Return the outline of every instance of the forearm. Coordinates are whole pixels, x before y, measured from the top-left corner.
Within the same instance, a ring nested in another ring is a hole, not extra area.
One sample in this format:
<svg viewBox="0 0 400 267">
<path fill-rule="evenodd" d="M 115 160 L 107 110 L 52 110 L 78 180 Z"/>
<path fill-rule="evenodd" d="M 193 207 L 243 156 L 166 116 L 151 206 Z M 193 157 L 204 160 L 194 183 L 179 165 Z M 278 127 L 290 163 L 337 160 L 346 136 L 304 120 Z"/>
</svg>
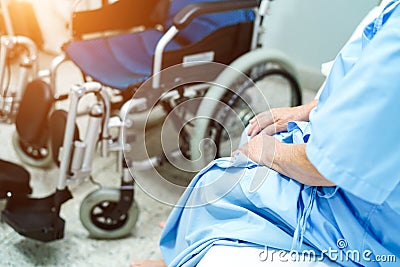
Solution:
<svg viewBox="0 0 400 267">
<path fill-rule="evenodd" d="M 297 120 L 304 121 L 309 121 L 309 115 L 312 109 L 315 108 L 318 102 L 318 100 L 313 100 L 303 105 L 296 107 L 297 116 L 298 116 Z"/>
<path fill-rule="evenodd" d="M 306 152 L 306 144 L 287 144 L 281 143 L 277 141 L 275 151 L 274 157 L 271 168 L 284 175 L 298 181 L 303 184 L 314 186 L 334 186 L 334 184 L 321 175 L 308 159 Z"/>
</svg>

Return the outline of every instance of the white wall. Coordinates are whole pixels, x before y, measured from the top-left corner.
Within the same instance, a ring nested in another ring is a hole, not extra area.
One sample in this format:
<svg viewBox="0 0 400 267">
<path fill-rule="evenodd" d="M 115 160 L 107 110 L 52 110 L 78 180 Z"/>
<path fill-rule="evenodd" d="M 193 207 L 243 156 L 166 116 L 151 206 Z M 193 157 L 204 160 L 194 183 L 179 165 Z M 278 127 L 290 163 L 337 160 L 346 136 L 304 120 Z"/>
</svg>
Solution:
<svg viewBox="0 0 400 267">
<path fill-rule="evenodd" d="M 380 2 L 377 0 L 289 0 L 277 0 L 272 3 L 270 12 L 270 16 L 266 22 L 267 31 L 264 42 L 266 47 L 270 47 L 277 48 L 285 52 L 302 71 L 305 76 L 303 79 L 313 79 L 320 71 L 321 63 L 333 59 L 343 45 L 350 36 L 357 25 L 368 12 L 371 9 Z M 307 85 L 314 81 L 304 81 Z"/>
<path fill-rule="evenodd" d="M 43 36 L 45 43 L 45 49 L 56 53 L 61 53 L 61 47 L 66 41 L 70 40 L 69 30 L 67 26 L 69 22 L 72 8 L 76 0 L 20 0 L 23 1 L 31 2 L 34 8 Z M 81 0 L 79 6 L 81 8 L 97 8 L 100 4 L 100 0 Z M 12 1 L 19 1 L 17 0 L 9 0 Z"/>
</svg>

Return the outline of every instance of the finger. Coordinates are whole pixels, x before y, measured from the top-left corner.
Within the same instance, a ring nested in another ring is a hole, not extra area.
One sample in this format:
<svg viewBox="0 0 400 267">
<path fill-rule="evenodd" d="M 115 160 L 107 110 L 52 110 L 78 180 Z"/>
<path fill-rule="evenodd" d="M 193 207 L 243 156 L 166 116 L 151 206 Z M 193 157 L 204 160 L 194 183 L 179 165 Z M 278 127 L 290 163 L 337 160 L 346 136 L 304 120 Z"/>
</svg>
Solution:
<svg viewBox="0 0 400 267">
<path fill-rule="evenodd" d="M 258 123 L 263 120 L 264 115 L 262 113 L 260 114 L 259 114 L 255 116 L 250 120 L 249 121 L 251 124 Z"/>
<path fill-rule="evenodd" d="M 251 121 L 250 124 L 248 131 L 248 135 L 252 137 L 253 137 L 256 135 L 265 128 L 273 124 L 274 122 L 271 116 L 270 117 L 270 113 L 262 113 L 252 118 L 255 119 Z"/>
<path fill-rule="evenodd" d="M 261 123 L 263 122 L 260 120 L 254 120 L 250 125 L 248 131 L 248 135 L 252 137 L 256 136 L 263 128 L 265 123 Z"/>
<path fill-rule="evenodd" d="M 238 149 L 236 150 L 231 153 L 231 157 L 233 157 L 240 151 Z"/>
<path fill-rule="evenodd" d="M 231 155 L 232 157 L 236 155 L 237 153 L 241 153 L 247 155 L 248 147 L 248 143 L 246 143 L 231 153 Z"/>
<path fill-rule="evenodd" d="M 250 126 L 247 133 L 249 137 L 250 136 L 253 137 L 258 133 L 259 133 L 261 129 L 257 124 L 254 124 L 250 125 Z"/>
<path fill-rule="evenodd" d="M 264 128 L 262 132 L 266 134 L 271 136 L 275 134 L 277 131 L 276 125 L 274 124 L 272 124 L 270 125 L 265 128 Z"/>
<path fill-rule="evenodd" d="M 247 145 L 243 145 L 243 146 L 233 151 L 231 154 L 232 157 L 236 156 L 238 153 L 244 153 L 246 149 L 245 146 Z"/>
<path fill-rule="evenodd" d="M 231 157 L 233 157 L 238 153 L 239 153 L 242 147 L 240 147 L 231 152 Z"/>
<path fill-rule="evenodd" d="M 264 115 L 265 114 L 261 113 L 256 115 L 251 119 L 250 118 L 249 123 L 253 124 L 257 123 L 261 121 Z"/>
<path fill-rule="evenodd" d="M 249 121 L 251 123 L 257 120 L 257 118 L 262 114 L 256 114 L 256 115 L 252 117 Z"/>
<path fill-rule="evenodd" d="M 275 123 L 271 125 L 268 125 L 270 126 L 264 128 L 262 132 L 268 135 L 274 135 L 274 134 L 282 132 L 287 131 L 287 127 L 286 124 Z"/>
</svg>

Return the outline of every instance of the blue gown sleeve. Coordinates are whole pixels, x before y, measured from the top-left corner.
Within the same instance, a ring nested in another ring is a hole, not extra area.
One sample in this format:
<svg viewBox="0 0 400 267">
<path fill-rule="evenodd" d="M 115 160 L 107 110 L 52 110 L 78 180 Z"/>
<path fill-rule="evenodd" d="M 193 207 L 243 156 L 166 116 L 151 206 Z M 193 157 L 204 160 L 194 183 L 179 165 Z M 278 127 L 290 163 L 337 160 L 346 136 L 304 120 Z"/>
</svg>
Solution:
<svg viewBox="0 0 400 267">
<path fill-rule="evenodd" d="M 335 76 L 327 78 L 333 82 L 327 82 L 329 96 L 321 101 L 315 111 L 310 114 L 310 125 L 312 133 L 306 148 L 308 158 L 322 175 L 346 191 L 372 203 L 381 204 L 386 200 L 399 183 L 400 177 L 400 57 L 400 9 L 397 5 L 378 32 L 372 36 L 366 27 L 360 49 L 354 49 L 356 59 L 352 66 L 343 71 L 339 71 L 343 64 L 333 64 L 337 71 L 332 71 L 330 75 L 338 75 L 337 80 Z M 343 49 L 347 58 L 351 58 L 351 50 Z"/>
</svg>

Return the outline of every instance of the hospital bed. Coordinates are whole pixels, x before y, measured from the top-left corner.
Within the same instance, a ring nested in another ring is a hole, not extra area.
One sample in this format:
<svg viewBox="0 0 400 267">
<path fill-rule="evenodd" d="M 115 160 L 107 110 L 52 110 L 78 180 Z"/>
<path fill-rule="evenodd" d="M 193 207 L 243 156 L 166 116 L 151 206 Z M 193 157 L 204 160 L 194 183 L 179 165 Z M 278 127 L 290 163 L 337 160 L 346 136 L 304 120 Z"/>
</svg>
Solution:
<svg viewBox="0 0 400 267">
<path fill-rule="evenodd" d="M 27 196 L 9 197 L 2 218 L 22 235 L 46 242 L 63 238 L 64 221 L 59 215 L 61 205 L 73 196 L 67 187 L 89 180 L 98 143 L 102 145 L 99 153 L 104 156 L 116 152 L 117 170 L 121 178 L 120 188 L 101 188 L 88 195 L 81 203 L 80 220 L 93 238 L 118 238 L 128 235 L 134 226 L 138 216 L 138 208 L 134 199 L 134 182 L 135 170 L 150 168 L 167 161 L 172 162 L 177 158 L 189 164 L 190 171 L 196 172 L 214 158 L 222 156 L 236 146 L 242 131 L 250 118 L 268 107 L 268 103 L 258 83 L 272 77 L 285 85 L 288 90 L 288 105 L 301 105 L 301 92 L 293 66 L 283 53 L 262 48 L 263 20 L 269 9 L 270 0 L 234 0 L 230 1 L 204 0 L 143 1 L 122 0 L 111 3 L 104 1 L 101 9 L 73 12 L 71 24 L 72 40 L 63 47 L 64 53 L 53 61 L 47 76 L 34 80 L 27 85 L 15 121 L 16 128 L 13 143 L 17 153 L 23 161 L 37 167 L 42 167 L 54 162 L 59 168 L 58 183 L 54 193 L 47 197 L 38 199 Z M 128 141 L 146 130 L 132 133 L 129 128 L 136 123 L 131 116 L 143 112 L 150 112 L 160 105 L 178 131 L 175 149 L 140 161 L 131 160 L 128 151 L 135 151 Z M 65 61 L 72 61 L 82 72 L 84 83 L 71 86 L 68 95 L 60 94 L 55 85 L 60 67 Z M 83 131 L 76 124 L 80 100 L 87 94 L 95 95 L 95 100 L 87 115 L 90 119 Z M 69 104 L 68 111 L 55 109 L 55 103 L 68 99 Z M 213 151 L 208 144 L 201 146 L 203 139 L 211 139 L 215 144 Z M 27 217 L 35 223 L 34 227 L 28 223 Z M 87 133 L 84 138 L 80 132 Z"/>
</svg>

